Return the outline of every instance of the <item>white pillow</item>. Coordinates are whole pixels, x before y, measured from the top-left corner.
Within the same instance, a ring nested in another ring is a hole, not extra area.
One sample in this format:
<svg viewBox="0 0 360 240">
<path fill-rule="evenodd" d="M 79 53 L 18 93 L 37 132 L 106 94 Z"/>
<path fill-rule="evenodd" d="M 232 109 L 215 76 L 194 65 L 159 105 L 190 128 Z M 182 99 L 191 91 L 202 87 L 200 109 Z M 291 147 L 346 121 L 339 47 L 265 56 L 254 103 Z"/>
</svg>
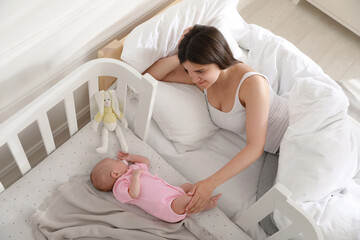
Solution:
<svg viewBox="0 0 360 240">
<path fill-rule="evenodd" d="M 121 57 L 121 59 L 133 67 L 138 71 L 142 73 L 157 60 L 163 57 L 176 54 L 177 50 L 177 43 L 185 29 L 196 24 L 209 25 L 219 18 L 221 18 L 221 30 L 225 26 L 234 38 L 238 39 L 241 34 L 244 34 L 244 29 L 248 29 L 247 23 L 242 19 L 237 10 L 238 0 L 183 0 L 185 1 L 171 7 L 159 15 L 154 17 L 135 28 L 127 37 L 124 42 L 124 48 Z M 228 43 L 231 44 L 236 43 L 236 40 Z"/>
<path fill-rule="evenodd" d="M 210 26 L 212 26 L 218 29 L 222 34 L 226 40 L 230 48 L 235 59 L 236 59 L 247 64 L 248 62 L 247 54 L 245 50 L 241 49 L 235 40 L 230 31 L 226 25 L 223 19 L 223 16 L 218 16 L 211 24 L 210 22 Z"/>
<path fill-rule="evenodd" d="M 205 143 L 207 139 L 217 131 L 218 127 L 216 127 L 209 116 L 205 96 L 195 85 L 191 85 L 175 83 L 169 83 L 159 81 L 153 113 L 153 117 L 166 137 L 173 142 L 176 149 L 181 153 L 201 148 Z"/>
</svg>

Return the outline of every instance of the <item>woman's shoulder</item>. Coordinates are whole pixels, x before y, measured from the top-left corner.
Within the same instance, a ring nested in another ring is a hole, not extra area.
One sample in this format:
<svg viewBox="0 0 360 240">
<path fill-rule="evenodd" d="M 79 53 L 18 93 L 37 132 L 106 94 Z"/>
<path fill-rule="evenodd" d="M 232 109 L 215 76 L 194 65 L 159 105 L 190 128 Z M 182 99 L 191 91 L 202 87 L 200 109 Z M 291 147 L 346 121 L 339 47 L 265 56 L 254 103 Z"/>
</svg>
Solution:
<svg viewBox="0 0 360 240">
<path fill-rule="evenodd" d="M 264 78 L 262 74 L 259 73 L 255 70 L 249 66 L 243 63 L 239 63 L 241 64 L 237 64 L 236 69 L 237 77 L 240 85 L 239 87 L 239 91 L 238 93 L 239 99 L 243 106 L 245 105 L 246 99 L 248 94 L 253 94 L 255 90 L 255 92 L 263 91 L 263 89 L 268 87 L 267 79 Z"/>
<path fill-rule="evenodd" d="M 232 67 L 234 68 L 234 72 L 238 75 L 242 76 L 249 72 L 257 72 L 254 69 L 242 62 L 240 62 L 236 64 Z"/>
<path fill-rule="evenodd" d="M 251 72 L 255 72 L 255 70 L 249 66 L 241 62 L 237 63 L 232 66 L 228 75 L 232 82 L 238 86 L 243 79 L 243 77 L 247 74 Z"/>
</svg>

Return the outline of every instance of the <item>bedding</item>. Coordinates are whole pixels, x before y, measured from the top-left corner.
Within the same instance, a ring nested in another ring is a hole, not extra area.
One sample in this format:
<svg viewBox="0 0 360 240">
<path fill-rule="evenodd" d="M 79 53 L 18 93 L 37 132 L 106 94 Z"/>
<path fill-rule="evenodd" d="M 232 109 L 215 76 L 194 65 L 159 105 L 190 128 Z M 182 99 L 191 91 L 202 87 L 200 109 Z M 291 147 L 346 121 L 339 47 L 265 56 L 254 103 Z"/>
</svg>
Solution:
<svg viewBox="0 0 360 240">
<path fill-rule="evenodd" d="M 342 88 L 349 99 L 350 104 L 349 109 L 349 115 L 359 122 L 360 122 L 360 103 L 359 105 L 360 99 L 360 79 L 347 79 L 349 80 L 337 82 Z"/>
<path fill-rule="evenodd" d="M 63 239 L 67 238 L 74 239 L 78 239 L 85 236 L 89 239 L 102 239 L 107 236 L 107 239 L 164 239 L 168 238 L 185 239 L 196 239 L 195 236 L 185 229 L 183 223 L 171 224 L 165 225 L 158 221 L 154 221 L 145 216 L 133 212 L 105 198 L 96 192 L 89 181 L 89 176 L 74 177 L 60 187 L 52 197 L 46 200 L 46 204 L 42 205 L 40 210 L 31 218 L 34 225 L 36 239 Z"/>
<path fill-rule="evenodd" d="M 167 139 L 171 140 L 179 153 L 183 153 L 192 150 L 198 149 L 202 147 L 210 136 L 211 136 L 219 129 L 214 124 L 210 118 L 206 106 L 206 102 L 202 92 L 198 88 L 191 85 L 172 83 L 158 82 L 158 92 L 156 96 L 153 114 L 153 118 L 162 130 Z"/>
<path fill-rule="evenodd" d="M 279 95 L 288 98 L 291 103 L 290 126 L 280 148 L 280 153 L 277 182 L 284 184 L 293 194 L 293 198 L 298 203 L 315 219 L 326 239 L 359 239 L 360 217 L 359 206 L 354 200 L 358 197 L 359 150 L 359 133 L 350 121 L 347 109 L 349 105 L 348 100 L 337 83 L 324 73 L 320 67 L 288 41 L 273 34 L 268 30 L 252 24 L 246 24 L 242 19 L 238 21 L 228 22 L 227 26 L 234 38 L 247 55 L 247 64 L 267 76 L 272 87 Z M 240 139 L 233 139 L 227 143 L 230 134 L 218 129 L 215 134 L 211 133 L 201 145 L 187 151 L 181 151 L 176 147 L 178 143 L 164 134 L 171 129 L 163 125 L 158 119 L 154 118 L 149 139 L 149 144 L 173 166 L 192 181 L 197 181 L 209 176 L 239 151 L 243 145 L 233 146 L 233 142 L 238 143 Z M 143 34 L 151 39 L 147 46 L 129 54 L 135 45 L 131 43 L 124 45 L 123 59 L 143 71 L 159 58 L 174 54 L 176 43 L 182 31 L 170 24 L 166 25 L 159 19 L 146 23 L 147 32 Z M 236 219 L 233 212 L 242 213 L 240 205 L 229 201 L 223 206 L 220 201 L 219 206 L 232 220 Z M 241 189 L 242 185 L 241 181 L 236 181 L 220 190 L 226 192 L 223 196 L 230 195 L 230 189 Z M 277 212 L 274 217 L 278 227 L 282 229 L 289 223 Z M 138 38 L 140 43 L 145 38 L 137 30 L 129 34 L 132 43 Z M 139 65 L 133 61 L 140 56 L 141 50 L 152 55 L 144 57 Z M 250 235 L 258 240 L 264 237 L 261 231 L 252 231 Z M 178 120 L 174 119 L 173 124 L 178 132 L 186 132 L 182 125 L 178 125 Z M 255 193 L 261 170 L 259 166 L 257 173 L 256 186 L 251 190 Z M 165 116 L 167 107 L 155 104 L 162 110 Z M 200 17 L 195 19 L 193 23 L 205 23 Z M 185 21 L 179 25 L 187 28 L 191 24 Z M 349 207 L 341 204 L 342 196 L 345 203 L 349 203 Z M 160 25 L 166 34 L 160 34 Z M 160 97 L 164 94 L 161 90 L 157 93 Z M 226 138 L 215 141 L 221 135 Z M 206 10 L 208 1 L 203 1 Z M 176 23 L 177 16 L 173 11 L 174 17 Z M 348 214 L 351 208 L 355 212 Z M 229 151 L 228 146 L 234 147 Z M 213 6 L 219 3 L 214 1 Z M 298 145 L 301 140 L 303 145 Z M 178 105 L 173 103 L 171 107 Z M 249 179 L 243 180 L 249 183 Z M 188 108 L 194 107 L 189 104 Z M 209 167 L 203 168 L 204 164 Z M 137 28 L 142 29 L 143 25 Z"/>
<path fill-rule="evenodd" d="M 341 205 L 341 196 L 345 198 L 354 199 L 357 194 L 356 186 L 360 188 L 356 175 L 359 170 L 359 133 L 350 121 L 347 111 L 349 104 L 348 99 L 338 84 L 322 71 L 320 67 L 285 39 L 274 35 L 269 31 L 255 25 L 250 25 L 248 32 L 238 43 L 243 47 L 249 50 L 248 59 L 251 66 L 268 76 L 272 86 L 281 95 L 289 98 L 290 125 L 280 147 L 280 152 L 277 182 L 283 183 L 292 193 L 295 200 L 316 220 L 324 235 L 325 239 L 359 239 L 360 217 L 358 203 L 344 200 L 350 205 Z M 283 228 L 287 222 L 276 213 L 274 217 L 279 229 Z M 352 213 L 348 215 L 348 209 L 354 209 Z M 353 223 L 343 221 L 344 217 Z M 330 204 L 337 201 L 338 205 Z"/>
<path fill-rule="evenodd" d="M 283 150 L 280 155 L 277 182 L 287 182 L 287 187 L 293 191 L 295 197 L 302 207 L 314 217 L 323 230 L 325 239 L 359 239 L 360 215 L 359 197 L 360 189 L 360 183 L 358 177 L 360 159 L 359 155 L 360 137 L 359 132 L 350 120 L 347 114 L 348 101 L 341 90 L 322 85 L 312 79 L 296 83 L 290 95 L 290 118 L 290 125 L 281 146 Z M 285 222 L 275 215 L 275 218 L 282 226 Z M 317 122 L 314 123 L 314 116 Z M 331 108 L 327 107 L 330 103 Z"/>
<path fill-rule="evenodd" d="M 248 27 L 237 11 L 237 6 L 238 0 L 202 0 L 198 1 L 184 0 L 178 4 L 169 8 L 166 11 L 138 26 L 128 35 L 124 42 L 124 48 L 120 58 L 140 72 L 143 72 L 156 61 L 160 58 L 175 54 L 177 51 L 177 44 L 184 30 L 196 24 L 208 25 L 212 25 L 220 29 L 227 39 L 228 43 L 240 60 L 246 62 L 246 56 L 236 43 L 232 38 L 234 35 L 239 37 L 242 33 L 239 29 Z"/>
</svg>

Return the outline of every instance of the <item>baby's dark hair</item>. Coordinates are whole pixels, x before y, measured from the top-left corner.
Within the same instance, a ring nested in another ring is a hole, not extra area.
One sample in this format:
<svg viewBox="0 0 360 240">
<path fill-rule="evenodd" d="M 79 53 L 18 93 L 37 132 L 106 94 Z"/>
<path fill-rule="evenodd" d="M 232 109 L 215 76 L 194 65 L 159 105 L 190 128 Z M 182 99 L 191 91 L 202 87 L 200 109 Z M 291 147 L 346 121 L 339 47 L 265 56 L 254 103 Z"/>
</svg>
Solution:
<svg viewBox="0 0 360 240">
<path fill-rule="evenodd" d="M 231 50 L 226 40 L 222 34 L 217 28 L 210 26 L 199 25 L 195 25 L 184 37 L 181 41 L 178 48 L 178 57 L 181 63 L 188 61 L 194 63 L 203 65 L 208 64 L 214 63 L 221 69 L 225 69 L 239 62 L 239 61 L 234 58 Z"/>
</svg>

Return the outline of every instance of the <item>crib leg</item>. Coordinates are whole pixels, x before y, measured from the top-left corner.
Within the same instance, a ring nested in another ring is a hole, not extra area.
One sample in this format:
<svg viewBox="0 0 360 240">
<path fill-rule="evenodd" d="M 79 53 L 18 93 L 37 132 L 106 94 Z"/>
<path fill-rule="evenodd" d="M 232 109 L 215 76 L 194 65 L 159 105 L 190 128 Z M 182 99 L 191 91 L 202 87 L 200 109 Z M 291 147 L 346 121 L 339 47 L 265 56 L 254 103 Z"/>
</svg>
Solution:
<svg viewBox="0 0 360 240">
<path fill-rule="evenodd" d="M 105 127 L 103 127 L 102 132 L 102 146 L 97 148 L 96 151 L 100 154 L 105 154 L 107 152 L 108 148 L 108 140 L 109 136 L 108 131 Z"/>
<path fill-rule="evenodd" d="M 116 135 L 120 143 L 122 152 L 127 153 L 129 152 L 129 149 L 124 136 L 122 131 L 119 125 L 118 124 L 115 131 L 116 133 Z"/>
</svg>

